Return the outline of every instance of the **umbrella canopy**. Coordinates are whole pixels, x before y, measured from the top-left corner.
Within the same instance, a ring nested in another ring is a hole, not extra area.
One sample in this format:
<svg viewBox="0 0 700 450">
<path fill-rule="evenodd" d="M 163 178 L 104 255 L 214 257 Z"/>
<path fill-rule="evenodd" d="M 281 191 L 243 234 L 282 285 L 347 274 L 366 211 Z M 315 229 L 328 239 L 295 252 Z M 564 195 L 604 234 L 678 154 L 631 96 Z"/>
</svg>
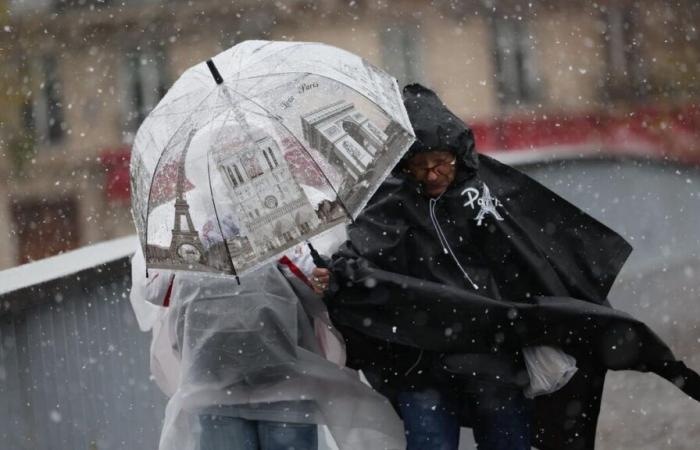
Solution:
<svg viewBox="0 0 700 450">
<path fill-rule="evenodd" d="M 354 219 L 415 138 L 395 79 L 356 55 L 324 44 L 259 41 L 247 41 L 187 70 L 142 124 L 136 136 L 131 161 L 132 211 L 148 267 L 239 274 L 254 268 L 274 258 L 287 249 L 339 223 Z"/>
</svg>

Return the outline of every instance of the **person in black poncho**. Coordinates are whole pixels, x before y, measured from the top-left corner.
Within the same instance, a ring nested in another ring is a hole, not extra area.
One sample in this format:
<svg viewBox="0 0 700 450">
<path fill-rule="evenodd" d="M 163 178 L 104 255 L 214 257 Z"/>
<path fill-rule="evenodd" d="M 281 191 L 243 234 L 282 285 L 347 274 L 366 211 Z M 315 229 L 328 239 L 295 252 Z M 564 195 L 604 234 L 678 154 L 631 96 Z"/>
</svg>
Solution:
<svg viewBox="0 0 700 450">
<path fill-rule="evenodd" d="M 348 241 L 333 255 L 330 270 L 318 269 L 313 274 L 319 293 L 323 290 L 331 318 L 347 340 L 349 366 L 363 371 L 373 387 L 390 399 L 404 420 L 409 450 L 457 450 L 460 426 L 471 426 L 480 450 L 521 449 L 593 449 L 605 373 L 607 369 L 651 371 L 669 380 L 695 399 L 700 399 L 700 376 L 688 369 L 648 327 L 626 314 L 613 309 L 605 297 L 632 248 L 622 237 L 529 177 L 476 151 L 472 130 L 447 109 L 434 92 L 415 83 L 404 88 L 405 105 L 417 140 L 348 230 Z M 577 358 L 578 372 L 558 391 L 528 401 L 521 392 L 530 381 L 523 362 L 523 347 L 554 346 Z"/>
</svg>

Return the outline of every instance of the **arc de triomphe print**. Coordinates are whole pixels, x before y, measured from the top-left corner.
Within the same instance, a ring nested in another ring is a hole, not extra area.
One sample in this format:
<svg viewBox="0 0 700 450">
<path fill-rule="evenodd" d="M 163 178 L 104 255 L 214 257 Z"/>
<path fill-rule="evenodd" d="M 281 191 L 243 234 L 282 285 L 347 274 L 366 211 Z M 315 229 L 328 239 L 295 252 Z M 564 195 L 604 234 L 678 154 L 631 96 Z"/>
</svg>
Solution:
<svg viewBox="0 0 700 450">
<path fill-rule="evenodd" d="M 350 175 L 350 182 L 355 183 L 361 180 L 371 168 L 372 161 L 380 158 L 390 137 L 369 120 L 362 112 L 358 111 L 352 103 L 343 100 L 328 105 L 301 116 L 304 137 L 311 146 L 321 152 L 324 157 L 342 172 Z"/>
</svg>

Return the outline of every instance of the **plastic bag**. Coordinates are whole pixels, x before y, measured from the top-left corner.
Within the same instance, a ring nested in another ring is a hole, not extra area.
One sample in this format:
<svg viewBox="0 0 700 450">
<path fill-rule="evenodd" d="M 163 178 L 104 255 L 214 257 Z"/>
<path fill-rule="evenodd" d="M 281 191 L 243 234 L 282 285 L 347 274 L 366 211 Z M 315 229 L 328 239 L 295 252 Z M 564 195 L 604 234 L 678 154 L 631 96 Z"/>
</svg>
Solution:
<svg viewBox="0 0 700 450">
<path fill-rule="evenodd" d="M 535 346 L 523 348 L 523 351 L 526 367 L 530 380 L 530 385 L 524 389 L 524 393 L 527 398 L 533 398 L 539 395 L 543 395 L 552 393 L 558 390 L 568 383 L 577 370 L 575 358 L 559 349 L 551 346 Z"/>
</svg>

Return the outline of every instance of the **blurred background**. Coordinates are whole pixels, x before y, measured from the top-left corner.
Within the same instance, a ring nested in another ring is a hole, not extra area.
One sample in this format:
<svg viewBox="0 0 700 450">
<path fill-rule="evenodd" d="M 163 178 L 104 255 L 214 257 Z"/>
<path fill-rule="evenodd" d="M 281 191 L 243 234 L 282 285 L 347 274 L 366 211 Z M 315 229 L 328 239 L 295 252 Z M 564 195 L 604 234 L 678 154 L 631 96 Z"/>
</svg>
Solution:
<svg viewBox="0 0 700 450">
<path fill-rule="evenodd" d="M 148 338 L 139 334 L 128 306 L 128 254 L 134 242 L 122 240 L 108 248 L 16 267 L 85 246 L 133 234 L 129 196 L 129 150 L 139 124 L 184 70 L 245 39 L 320 41 L 350 50 L 392 73 L 402 85 L 416 80 L 437 90 L 449 107 L 475 129 L 478 149 L 514 164 L 624 235 L 636 249 L 611 292 L 611 303 L 649 323 L 693 369 L 700 370 L 700 29 L 700 3 L 696 0 L 535 0 L 529 1 L 489 0 L 324 0 L 314 1 L 276 0 L 0 0 L 0 269 L 11 269 L 0 273 L 0 363 L 1 435 L 10 448 L 155 448 L 164 399 L 148 379 Z M 695 449 L 700 441 L 700 408 L 667 382 L 653 376 L 614 372 L 607 379 L 599 429 L 600 449 Z M 130 414 L 119 418 L 99 412 L 104 402 Z M 68 396 L 59 383 L 40 380 L 67 379 Z"/>
<path fill-rule="evenodd" d="M 10 267 L 98 241 L 133 233 L 129 204 L 128 161 L 131 141 L 142 120 L 183 70 L 245 39 L 320 41 L 353 51 L 396 76 L 400 84 L 418 80 L 436 89 L 454 111 L 475 128 L 480 151 L 544 149 L 624 151 L 689 162 L 700 162 L 700 110 L 697 103 L 700 92 L 700 6 L 696 0 L 507 1 L 495 0 L 431 1 L 335 0 L 306 1 L 222 0 L 0 0 L 0 237 L 0 268 Z"/>
</svg>

